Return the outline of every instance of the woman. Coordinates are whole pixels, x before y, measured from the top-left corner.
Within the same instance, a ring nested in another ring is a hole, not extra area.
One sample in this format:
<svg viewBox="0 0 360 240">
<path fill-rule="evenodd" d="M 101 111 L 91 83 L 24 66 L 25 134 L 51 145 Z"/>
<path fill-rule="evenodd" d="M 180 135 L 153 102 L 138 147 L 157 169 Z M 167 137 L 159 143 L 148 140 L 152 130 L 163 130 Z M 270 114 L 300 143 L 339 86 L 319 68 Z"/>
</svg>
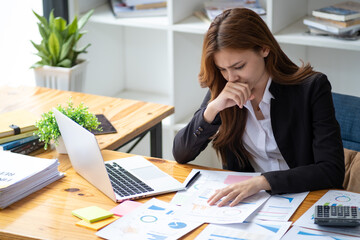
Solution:
<svg viewBox="0 0 360 240">
<path fill-rule="evenodd" d="M 325 75 L 314 71 L 309 64 L 298 67 L 287 57 L 262 19 L 253 11 L 246 9 L 229 9 L 220 14 L 212 23 L 204 40 L 199 80 L 202 87 L 208 87 L 209 91 L 200 107 L 188 125 L 179 131 L 174 140 L 173 154 L 177 162 L 186 163 L 194 159 L 207 145 L 211 141 L 216 152 L 220 155 L 225 169 L 236 171 L 252 171 L 261 172 L 260 176 L 219 189 L 208 201 L 210 205 L 216 204 L 220 206 L 227 204 L 234 206 L 243 199 L 262 190 L 267 190 L 273 194 L 292 193 L 329 188 L 342 188 L 344 176 L 344 155 L 339 126 L 335 118 L 331 92 L 331 86 Z"/>
</svg>

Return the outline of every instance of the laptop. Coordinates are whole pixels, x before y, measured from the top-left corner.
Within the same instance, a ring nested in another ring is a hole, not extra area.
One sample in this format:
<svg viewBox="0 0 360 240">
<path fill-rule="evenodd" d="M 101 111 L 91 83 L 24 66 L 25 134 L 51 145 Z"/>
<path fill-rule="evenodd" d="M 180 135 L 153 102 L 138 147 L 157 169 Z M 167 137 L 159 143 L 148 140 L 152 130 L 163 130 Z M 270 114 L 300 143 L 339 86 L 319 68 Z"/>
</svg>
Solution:
<svg viewBox="0 0 360 240">
<path fill-rule="evenodd" d="M 172 177 L 161 170 L 149 161 L 140 156 L 128 157 L 104 162 L 97 140 L 93 134 L 59 111 L 54 108 L 53 111 L 62 137 L 67 150 L 70 161 L 75 171 L 115 202 L 121 202 L 125 200 L 131 200 L 161 194 L 185 189 L 184 185 Z"/>
</svg>

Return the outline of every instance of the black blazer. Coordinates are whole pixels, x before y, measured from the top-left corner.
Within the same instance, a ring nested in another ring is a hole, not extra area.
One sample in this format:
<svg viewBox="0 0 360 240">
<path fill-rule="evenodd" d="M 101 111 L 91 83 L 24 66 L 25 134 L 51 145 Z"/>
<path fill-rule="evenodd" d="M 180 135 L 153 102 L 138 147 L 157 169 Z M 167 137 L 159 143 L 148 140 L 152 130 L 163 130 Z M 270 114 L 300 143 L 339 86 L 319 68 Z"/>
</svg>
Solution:
<svg viewBox="0 0 360 240">
<path fill-rule="evenodd" d="M 284 193 L 292 193 L 330 188 L 342 188 L 345 170 L 344 163 L 344 154 L 339 125 L 336 119 L 331 92 L 331 86 L 325 74 L 318 73 L 310 77 L 300 84 L 296 85 L 283 85 L 272 81 L 269 90 L 275 98 L 271 100 L 271 120 L 274 136 L 280 151 L 290 169 L 282 171 L 274 171 L 262 173 L 269 183 L 273 194 Z M 175 137 L 173 147 L 173 154 L 177 162 L 186 163 L 196 158 L 201 151 L 205 149 L 210 141 L 210 137 L 216 133 L 221 123 L 219 114 L 210 125 L 204 120 L 203 115 L 210 97 L 210 92 L 208 92 L 201 106 L 194 115 L 188 125 L 179 131 Z M 239 171 L 253 171 L 252 166 L 240 166 L 234 154 L 229 151 L 226 160 L 228 170 Z"/>
</svg>

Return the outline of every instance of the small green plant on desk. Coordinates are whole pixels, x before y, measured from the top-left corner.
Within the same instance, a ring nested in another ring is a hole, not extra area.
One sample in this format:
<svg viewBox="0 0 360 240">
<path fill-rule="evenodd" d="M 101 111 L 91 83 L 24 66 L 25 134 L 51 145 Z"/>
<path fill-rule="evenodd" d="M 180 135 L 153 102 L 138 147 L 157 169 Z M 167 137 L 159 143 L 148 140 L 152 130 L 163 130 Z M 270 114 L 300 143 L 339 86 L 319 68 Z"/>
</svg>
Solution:
<svg viewBox="0 0 360 240">
<path fill-rule="evenodd" d="M 103 130 L 99 127 L 100 123 L 95 115 L 88 111 L 88 107 L 81 103 L 76 107 L 74 105 L 70 97 L 66 107 L 59 105 L 55 108 L 83 127 L 88 130 L 96 130 L 101 131 Z M 52 140 L 56 144 L 58 144 L 58 139 L 61 135 L 54 114 L 51 109 L 48 113 L 43 113 L 41 119 L 34 124 L 39 129 L 33 133 L 39 136 L 39 140 L 45 142 L 44 149 L 47 149 L 48 145 Z"/>
</svg>

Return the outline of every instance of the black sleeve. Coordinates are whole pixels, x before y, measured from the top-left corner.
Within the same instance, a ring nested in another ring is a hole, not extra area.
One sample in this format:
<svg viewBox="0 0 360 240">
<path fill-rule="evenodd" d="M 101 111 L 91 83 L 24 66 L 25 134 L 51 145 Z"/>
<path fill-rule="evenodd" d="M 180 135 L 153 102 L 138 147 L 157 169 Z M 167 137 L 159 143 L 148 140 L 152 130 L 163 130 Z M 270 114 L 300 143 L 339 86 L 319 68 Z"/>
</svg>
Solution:
<svg viewBox="0 0 360 240">
<path fill-rule="evenodd" d="M 210 91 L 208 91 L 199 109 L 195 113 L 193 117 L 189 123 L 182 129 L 177 133 L 174 139 L 173 146 L 173 155 L 175 159 L 178 163 L 186 163 L 195 159 L 199 155 L 201 151 L 205 149 L 208 144 L 211 140 L 210 138 L 216 133 L 221 123 L 219 115 L 218 114 L 211 124 L 205 121 L 203 115 L 208 103 L 210 99 Z"/>
</svg>

